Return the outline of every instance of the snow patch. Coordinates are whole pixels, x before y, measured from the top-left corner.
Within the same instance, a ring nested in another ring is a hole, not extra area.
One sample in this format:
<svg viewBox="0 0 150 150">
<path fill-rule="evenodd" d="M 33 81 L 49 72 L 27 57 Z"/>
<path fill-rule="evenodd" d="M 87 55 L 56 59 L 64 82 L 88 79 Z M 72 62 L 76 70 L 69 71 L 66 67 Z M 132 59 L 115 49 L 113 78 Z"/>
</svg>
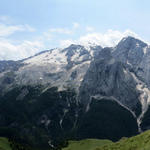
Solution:
<svg viewBox="0 0 150 150">
<path fill-rule="evenodd" d="M 71 58 L 71 61 L 76 61 L 74 62 L 78 61 L 79 57 L 79 53 L 75 53 Z"/>
<path fill-rule="evenodd" d="M 63 115 L 59 122 L 60 124 L 60 126 L 63 130 L 62 123 L 64 118 L 66 114 L 66 112 L 67 114 L 69 110 L 68 109 L 64 109 L 63 111 Z"/>
<path fill-rule="evenodd" d="M 126 75 L 127 73 L 128 75 L 127 70 L 123 69 L 123 71 Z"/>
<path fill-rule="evenodd" d="M 128 62 L 128 61 L 127 59 L 127 64 L 131 66 L 132 66 L 132 64 Z"/>
<path fill-rule="evenodd" d="M 143 48 L 144 56 L 147 52 L 147 49 L 148 47 L 147 46 Z"/>
<path fill-rule="evenodd" d="M 137 83 L 137 87 L 136 85 L 137 90 L 141 92 L 140 95 L 140 100 L 142 107 L 142 112 L 137 119 L 137 121 L 139 128 L 140 133 L 141 131 L 141 130 L 140 126 L 145 113 L 147 112 L 145 111 L 147 111 L 150 104 L 150 91 L 147 87 L 146 84 L 141 81 L 136 77 L 134 73 L 131 73 L 131 74 Z"/>
<path fill-rule="evenodd" d="M 61 49 L 55 49 L 51 51 L 49 51 L 44 53 L 33 57 L 24 61 L 25 64 L 32 65 L 41 65 L 56 64 L 67 64 L 67 62 L 66 53 L 61 51 Z"/>
</svg>

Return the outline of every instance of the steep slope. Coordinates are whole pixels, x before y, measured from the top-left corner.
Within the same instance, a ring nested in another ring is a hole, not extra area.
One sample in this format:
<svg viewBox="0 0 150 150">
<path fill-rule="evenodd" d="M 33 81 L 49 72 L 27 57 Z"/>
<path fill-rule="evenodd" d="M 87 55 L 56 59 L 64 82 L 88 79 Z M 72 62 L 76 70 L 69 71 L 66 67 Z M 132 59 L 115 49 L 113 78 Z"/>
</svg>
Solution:
<svg viewBox="0 0 150 150">
<path fill-rule="evenodd" d="M 62 149 L 65 150 L 91 150 L 96 148 L 99 147 L 106 145 L 113 143 L 112 142 L 108 140 L 104 140 L 92 139 L 85 139 L 87 140 L 75 141 L 69 141 L 68 146 L 68 147 Z"/>
<path fill-rule="evenodd" d="M 132 37 L 127 37 L 122 40 L 116 47 L 112 48 L 104 48 L 94 60 L 91 64 L 85 75 L 82 84 L 81 82 L 79 97 L 81 102 L 84 103 L 85 111 L 88 111 L 93 96 L 99 100 L 103 98 L 113 99 L 132 113 L 135 118 L 136 116 L 140 132 L 141 130 L 140 125 L 142 121 L 144 115 L 147 110 L 150 103 L 149 76 L 149 67 L 150 65 L 149 60 L 150 54 L 148 45 L 141 41 Z"/>
<path fill-rule="evenodd" d="M 142 112 L 138 118 L 138 124 L 140 125 L 144 116 L 144 115 L 148 109 L 150 102 L 150 77 L 149 79 L 150 73 L 150 60 L 149 62 L 150 54 L 150 50 L 149 46 L 145 43 L 139 40 L 132 37 L 129 37 L 122 39 L 120 43 L 115 47 L 113 52 L 112 54 L 116 59 L 117 60 L 124 63 L 131 73 L 131 74 L 136 82 L 136 89 L 140 92 L 140 96 L 139 99 L 142 106 Z M 147 128 L 146 126 L 145 128 Z"/>
<path fill-rule="evenodd" d="M 76 96 L 74 91 L 67 90 L 67 91 L 58 92 L 56 88 L 51 88 L 41 94 L 41 87 L 30 87 L 26 87 L 16 88 L 10 91 L 0 98 L 0 136 L 7 137 L 14 140 L 24 142 L 27 144 L 31 145 L 36 148 L 42 148 L 49 149 L 51 142 L 55 145 L 59 144 L 62 140 L 66 138 L 73 137 L 75 126 L 76 128 L 77 119 L 76 112 L 78 109 L 76 102 Z"/>
<path fill-rule="evenodd" d="M 116 99 L 116 101 L 124 106 L 138 115 L 141 112 L 137 112 L 138 107 L 140 107 L 140 104 L 138 98 L 139 94 L 137 90 L 136 89 L 136 82 L 132 76 L 130 72 L 125 66 L 125 64 L 119 61 L 116 61 L 111 55 L 111 49 L 109 48 L 104 48 L 100 53 L 98 58 L 93 61 L 90 66 L 85 76 L 80 88 L 80 92 L 81 100 L 84 104 L 88 103 L 87 108 L 89 106 L 91 97 L 108 97 Z"/>
</svg>

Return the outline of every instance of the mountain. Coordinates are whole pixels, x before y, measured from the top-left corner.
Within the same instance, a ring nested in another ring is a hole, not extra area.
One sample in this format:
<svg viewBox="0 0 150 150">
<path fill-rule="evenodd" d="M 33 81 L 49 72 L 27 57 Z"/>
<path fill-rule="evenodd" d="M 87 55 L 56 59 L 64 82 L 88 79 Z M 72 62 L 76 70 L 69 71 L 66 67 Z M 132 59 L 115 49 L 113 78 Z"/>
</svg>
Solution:
<svg viewBox="0 0 150 150">
<path fill-rule="evenodd" d="M 149 117 L 150 111 L 150 77 L 150 49 L 149 45 L 142 41 L 130 36 L 124 38 L 114 47 L 107 47 L 103 48 L 98 45 L 77 45 L 73 44 L 68 47 L 63 49 L 59 48 L 43 51 L 31 57 L 18 61 L 0 61 L 0 136 L 12 138 L 20 142 L 24 142 L 34 146 L 46 149 L 60 145 L 68 139 L 81 139 L 90 138 L 109 139 L 113 141 L 116 141 L 123 137 L 130 137 L 150 128 L 150 121 Z"/>
</svg>

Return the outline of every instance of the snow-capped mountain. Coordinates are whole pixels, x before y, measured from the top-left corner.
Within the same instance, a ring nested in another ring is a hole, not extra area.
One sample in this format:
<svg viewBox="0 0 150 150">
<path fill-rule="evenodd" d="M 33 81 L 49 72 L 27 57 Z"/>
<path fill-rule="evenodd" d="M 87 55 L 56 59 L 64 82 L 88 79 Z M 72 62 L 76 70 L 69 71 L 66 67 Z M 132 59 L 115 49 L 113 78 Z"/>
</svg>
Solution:
<svg viewBox="0 0 150 150">
<path fill-rule="evenodd" d="M 107 47 L 103 48 L 97 45 L 85 46 L 73 44 L 66 48 L 62 49 L 60 48 L 44 51 L 29 58 L 15 62 L 16 61 L 0 61 L 0 84 L 1 98 L 3 101 L 0 106 L 9 106 L 8 109 L 3 108 L 0 115 L 0 126 L 16 127 L 17 129 L 21 126 L 24 130 L 20 129 L 22 134 L 29 133 L 30 128 L 25 126 L 27 120 L 29 119 L 31 123 L 30 126 L 35 126 L 39 129 L 43 124 L 42 128 L 47 136 L 51 139 L 56 140 L 55 138 L 56 134 L 59 138 L 70 136 L 74 138 L 108 138 L 112 140 L 117 140 L 124 136 L 130 136 L 142 131 L 150 128 L 149 116 L 150 112 L 150 49 L 149 45 L 133 37 L 125 37 L 114 47 Z M 10 119 L 8 114 L 12 111 L 15 115 L 14 108 L 16 105 L 22 108 L 19 118 L 23 116 L 24 117 L 23 121 L 19 119 Z M 59 136 L 59 132 L 63 133 L 60 137 Z"/>
<path fill-rule="evenodd" d="M 0 64 L 3 65 L 4 69 L 1 66 L 1 70 L 2 70 L 0 75 L 3 80 L 1 80 L 1 85 L 3 82 L 3 85 L 6 79 L 6 89 L 17 85 L 36 85 L 40 84 L 50 86 L 48 87 L 58 86 L 59 90 L 63 90 L 66 86 L 73 86 L 76 88 L 78 88 L 90 64 L 94 57 L 102 48 L 99 46 L 90 47 L 86 48 L 84 46 L 78 45 L 71 45 L 67 48 L 63 49 L 58 48 L 50 50 L 45 51 L 34 56 L 18 62 L 13 62 L 10 65 L 6 66 L 6 62 Z M 19 63 L 19 67 L 16 68 L 18 69 L 14 69 L 14 65 L 16 67 L 15 63 Z M 11 81 L 8 84 L 6 78 Z M 10 72 L 13 76 L 9 76 Z"/>
</svg>

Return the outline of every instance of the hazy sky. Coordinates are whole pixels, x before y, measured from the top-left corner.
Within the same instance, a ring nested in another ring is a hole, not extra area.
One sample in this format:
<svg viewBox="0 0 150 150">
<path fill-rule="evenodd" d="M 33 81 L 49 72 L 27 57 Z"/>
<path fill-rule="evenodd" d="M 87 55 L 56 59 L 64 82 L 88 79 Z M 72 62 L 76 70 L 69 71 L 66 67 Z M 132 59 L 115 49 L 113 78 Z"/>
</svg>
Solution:
<svg viewBox="0 0 150 150">
<path fill-rule="evenodd" d="M 45 49 L 50 49 L 56 47 L 64 47 L 72 43 L 82 44 L 93 43 L 99 44 L 103 46 L 113 46 L 123 37 L 129 35 L 135 36 L 150 42 L 150 1 L 146 0 L 123 0 L 125 1 L 117 0 L 0 0 L 0 60 L 5 59 L 15 59 L 15 60 L 27 57 Z"/>
</svg>

